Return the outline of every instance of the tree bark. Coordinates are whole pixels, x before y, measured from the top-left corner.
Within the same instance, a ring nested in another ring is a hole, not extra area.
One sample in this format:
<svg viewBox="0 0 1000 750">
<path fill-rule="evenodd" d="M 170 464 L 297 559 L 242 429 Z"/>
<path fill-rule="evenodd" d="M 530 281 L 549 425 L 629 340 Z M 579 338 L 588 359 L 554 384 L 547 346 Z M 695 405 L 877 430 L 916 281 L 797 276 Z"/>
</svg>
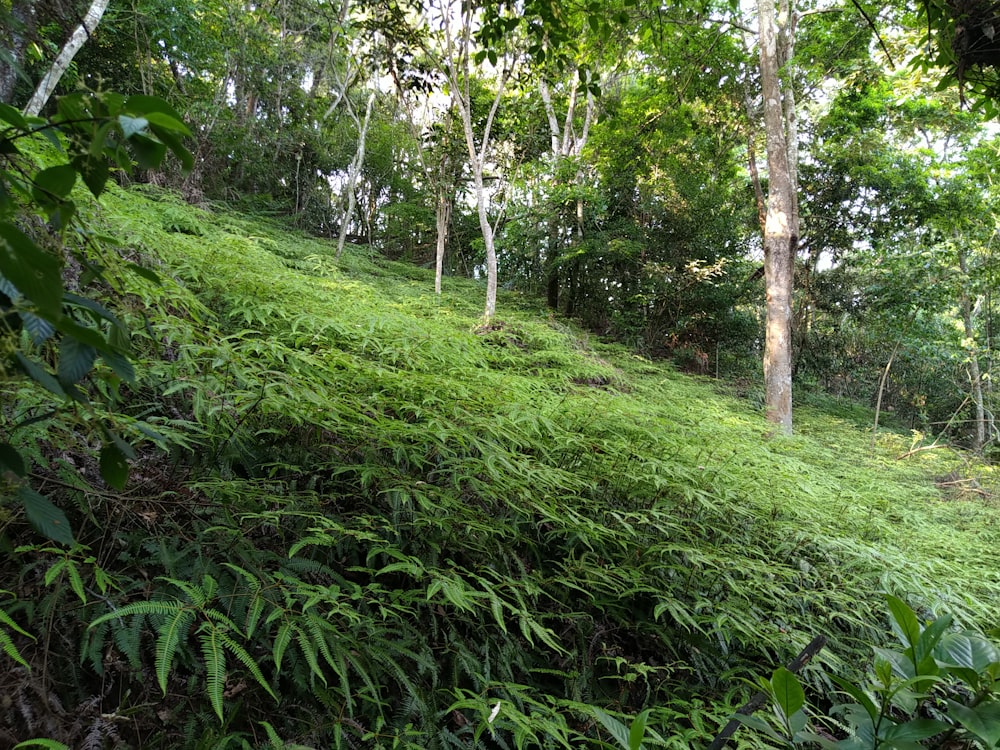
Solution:
<svg viewBox="0 0 1000 750">
<path fill-rule="evenodd" d="M 76 54 L 86 41 L 96 29 L 109 3 L 109 0 L 93 0 L 91 5 L 81 23 L 75 30 L 63 47 L 47 73 L 39 84 L 24 111 L 26 115 L 37 116 L 48 100 Z"/>
<path fill-rule="evenodd" d="M 967 287 L 968 277 L 968 267 L 966 251 L 959 243 L 958 248 L 959 264 L 963 277 L 963 288 L 961 292 L 960 304 L 969 363 L 970 394 L 975 410 L 975 428 L 972 447 L 974 453 L 981 455 L 987 441 L 986 419 L 981 370 L 979 364 L 974 324 L 974 307 L 970 292 Z"/>
<path fill-rule="evenodd" d="M 356 201 L 355 188 L 364 162 L 366 147 L 366 138 L 376 94 L 372 91 L 369 96 L 363 120 L 359 120 L 354 114 L 352 109 L 349 109 L 358 129 L 358 143 L 355 155 L 349 167 L 347 181 L 345 188 L 346 207 L 342 213 L 336 253 L 336 260 L 341 257 L 346 241 L 348 230 L 348 225 L 353 215 Z"/>
<path fill-rule="evenodd" d="M 759 24 L 760 71 L 763 97 L 768 173 L 768 191 L 764 238 L 766 301 L 766 327 L 764 361 L 766 419 L 776 424 L 783 433 L 790 434 L 792 430 L 791 313 L 794 253 L 797 242 L 794 226 L 795 199 L 786 133 L 786 119 L 779 76 L 780 63 L 778 49 L 774 0 L 757 0 Z"/>
<path fill-rule="evenodd" d="M 31 0 L 14 0 L 9 10 L 0 10 L 0 18 L 2 29 L 0 33 L 0 102 L 12 104 L 18 79 L 28 80 L 21 68 L 27 46 L 36 33 L 37 21 L 36 3 Z"/>
</svg>

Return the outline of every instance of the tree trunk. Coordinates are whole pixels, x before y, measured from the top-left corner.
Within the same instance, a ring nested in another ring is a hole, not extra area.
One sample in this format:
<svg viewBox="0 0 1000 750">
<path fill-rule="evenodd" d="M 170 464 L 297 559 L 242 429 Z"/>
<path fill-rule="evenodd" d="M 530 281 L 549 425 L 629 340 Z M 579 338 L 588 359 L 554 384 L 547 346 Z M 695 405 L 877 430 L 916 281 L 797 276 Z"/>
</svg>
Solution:
<svg viewBox="0 0 1000 750">
<path fill-rule="evenodd" d="M 68 68 L 74 57 L 79 50 L 96 29 L 109 3 L 109 0 L 93 0 L 91 5 L 81 23 L 75 30 L 56 58 L 48 72 L 39 84 L 24 111 L 26 115 L 37 116 L 49 99 L 61 78 Z"/>
<path fill-rule="evenodd" d="M 452 207 L 449 193 L 443 189 L 443 185 L 439 184 L 438 189 L 439 193 L 436 206 L 436 231 L 437 229 L 435 288 L 435 293 L 440 296 L 442 289 L 443 266 Z"/>
<path fill-rule="evenodd" d="M 774 0 L 757 0 L 759 23 L 760 70 L 763 97 L 768 169 L 768 192 L 764 239 L 766 299 L 766 329 L 764 358 L 765 406 L 767 419 L 778 425 L 781 432 L 790 434 L 792 430 L 791 315 L 794 252 L 797 242 L 793 224 L 795 207 L 794 188 L 789 162 L 785 114 L 782 102 Z"/>
<path fill-rule="evenodd" d="M 963 288 L 961 292 L 960 305 L 968 354 L 971 395 L 975 410 L 975 428 L 972 448 L 975 453 L 981 455 L 987 441 L 986 419 L 981 370 L 979 364 L 975 333 L 973 304 L 969 290 L 965 286 L 968 282 L 968 266 L 965 248 L 958 244 L 959 265 L 963 276 Z"/>
<path fill-rule="evenodd" d="M 348 225 L 353 215 L 356 201 L 355 190 L 358 178 L 364 163 L 367 132 L 375 99 L 375 92 L 371 92 L 368 99 L 364 119 L 359 121 L 355 115 L 354 119 L 359 133 L 356 153 L 349 167 L 347 181 L 344 189 L 347 204 L 342 214 L 336 254 L 337 260 L 341 257 L 345 244 L 348 231 Z"/>
<path fill-rule="evenodd" d="M 16 86 L 19 78 L 30 83 L 21 68 L 24 60 L 24 53 L 35 34 L 37 25 L 37 17 L 35 3 L 31 0 L 13 1 L 9 10 L 0 10 L 0 20 L 4 21 L 2 30 L 0 30 L 0 102 L 12 104 Z"/>
</svg>

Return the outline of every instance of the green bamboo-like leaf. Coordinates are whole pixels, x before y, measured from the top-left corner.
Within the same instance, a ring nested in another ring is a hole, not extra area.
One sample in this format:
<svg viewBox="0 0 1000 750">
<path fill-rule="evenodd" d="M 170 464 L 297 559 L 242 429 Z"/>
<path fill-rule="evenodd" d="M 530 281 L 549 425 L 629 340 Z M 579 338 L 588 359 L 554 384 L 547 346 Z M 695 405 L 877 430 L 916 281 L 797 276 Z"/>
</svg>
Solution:
<svg viewBox="0 0 1000 750">
<path fill-rule="evenodd" d="M 159 628 L 157 642 L 155 648 L 155 667 L 158 683 L 165 696 L 167 692 L 167 680 L 175 657 L 182 640 L 186 638 L 189 629 L 195 617 L 195 610 L 179 604 L 174 604 L 169 613 L 168 617 Z"/>
<path fill-rule="evenodd" d="M 223 696 L 226 680 L 226 659 L 225 652 L 218 628 L 209 623 L 205 623 L 199 628 L 201 649 L 206 671 L 206 687 L 210 702 L 220 721 L 224 722 L 223 703 Z"/>
<path fill-rule="evenodd" d="M 42 535 L 53 541 L 66 546 L 72 546 L 74 541 L 69 522 L 65 514 L 45 497 L 26 486 L 22 484 L 16 492 L 23 505 L 27 517 L 32 526 Z"/>
<path fill-rule="evenodd" d="M 20 750 L 23 748 L 42 748 L 45 750 L 71 750 L 68 746 L 55 740 L 38 738 L 40 739 L 32 739 L 21 742 L 14 746 L 12 750 Z"/>
</svg>

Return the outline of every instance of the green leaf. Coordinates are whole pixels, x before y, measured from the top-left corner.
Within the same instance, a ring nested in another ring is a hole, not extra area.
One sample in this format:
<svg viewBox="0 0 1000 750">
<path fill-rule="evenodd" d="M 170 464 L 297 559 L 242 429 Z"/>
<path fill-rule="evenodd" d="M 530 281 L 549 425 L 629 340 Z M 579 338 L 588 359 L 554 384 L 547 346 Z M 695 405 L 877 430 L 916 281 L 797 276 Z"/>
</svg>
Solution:
<svg viewBox="0 0 1000 750">
<path fill-rule="evenodd" d="M 29 359 L 18 350 L 14 355 L 22 370 L 31 378 L 48 390 L 56 395 L 63 397 L 67 395 L 57 379 L 53 376 L 39 364 Z"/>
<path fill-rule="evenodd" d="M 33 194 L 40 203 L 45 204 L 52 202 L 53 195 L 58 200 L 67 198 L 71 193 L 76 181 L 77 173 L 76 169 L 68 163 L 47 168 L 36 174 L 34 180 Z"/>
<path fill-rule="evenodd" d="M 61 274 L 61 261 L 55 256 L 42 250 L 26 235 L 10 223 L 0 222 L 0 273 L 12 283 L 27 298 L 36 305 L 41 312 L 53 316 L 58 314 L 62 302 L 63 290 Z"/>
<path fill-rule="evenodd" d="M 146 169 L 151 169 L 160 165 L 166 152 L 166 146 L 161 142 L 145 136 L 139 135 L 135 135 L 128 141 L 140 167 Z"/>
<path fill-rule="evenodd" d="M 919 718 L 889 727 L 885 734 L 885 739 L 894 743 L 903 742 L 914 742 L 934 736 L 949 729 L 950 725 L 936 720 Z"/>
<path fill-rule="evenodd" d="M 910 648 L 915 648 L 920 636 L 920 626 L 915 614 L 907 604 L 897 597 L 887 594 L 886 597 L 893 620 L 893 629 L 904 645 Z"/>
<path fill-rule="evenodd" d="M 828 676 L 841 690 L 853 698 L 864 711 L 866 712 L 873 723 L 877 721 L 880 713 L 872 699 L 865 693 L 863 689 L 852 683 L 836 675 L 831 675 Z"/>
<path fill-rule="evenodd" d="M 621 746 L 623 750 L 631 750 L 630 739 L 630 730 L 626 725 L 597 707 L 592 707 L 593 713 L 605 728 Z"/>
<path fill-rule="evenodd" d="M 930 670 L 936 673 L 936 666 L 931 658 L 934 649 L 944 634 L 951 625 L 953 619 L 949 614 L 936 619 L 927 626 L 921 634 L 914 649 L 915 659 L 921 673 Z"/>
<path fill-rule="evenodd" d="M 102 477 L 107 484 L 117 490 L 122 491 L 127 483 L 129 472 L 129 467 L 126 457 L 114 442 L 105 441 L 100 452 L 100 472 Z"/>
<path fill-rule="evenodd" d="M 31 128 L 20 112 L 15 108 L 7 104 L 0 103 L 0 120 L 4 121 L 13 126 L 17 129 L 23 131 L 27 131 Z"/>
<path fill-rule="evenodd" d="M 23 485 L 18 488 L 17 494 L 23 505 L 27 517 L 32 526 L 41 534 L 54 542 L 68 546 L 72 546 L 74 542 L 69 522 L 63 511 L 58 508 L 42 495 Z"/>
<path fill-rule="evenodd" d="M 982 741 L 989 748 L 996 747 L 1000 741 L 1000 703 L 992 701 L 983 703 L 973 708 L 948 699 L 949 714 L 957 719 L 965 729 Z"/>
<path fill-rule="evenodd" d="M 135 371 L 131 363 L 127 357 L 117 352 L 101 352 L 101 360 L 120 378 L 125 382 L 132 383 L 135 381 Z"/>
<path fill-rule="evenodd" d="M 629 750 L 641 750 L 647 724 L 651 709 L 646 709 L 636 716 L 630 727 L 629 736 Z"/>
<path fill-rule="evenodd" d="M 0 442 L 0 468 L 10 471 L 19 477 L 24 477 L 26 473 L 26 468 L 23 460 L 19 452 L 8 443 L 4 442 Z"/>
<path fill-rule="evenodd" d="M 71 750 L 68 746 L 60 742 L 49 739 L 31 739 L 22 742 L 14 746 L 12 750 L 19 750 L 22 748 L 43 748 L 46 750 Z"/>
<path fill-rule="evenodd" d="M 149 125 L 149 121 L 144 117 L 133 117 L 123 114 L 118 117 L 119 124 L 126 139 L 130 138 L 134 135 L 144 133 L 147 129 Z"/>
<path fill-rule="evenodd" d="M 162 285 L 162 281 L 159 275 L 150 269 L 134 263 L 126 263 L 126 267 L 134 273 L 147 280 L 152 282 L 157 285 Z"/>
<path fill-rule="evenodd" d="M 49 321 L 43 318 L 28 312 L 22 312 L 20 315 L 25 329 L 29 334 L 33 343 L 37 346 L 39 346 L 52 337 L 56 330 L 54 325 Z"/>
<path fill-rule="evenodd" d="M 86 154 L 75 157 L 73 162 L 86 186 L 95 197 L 99 197 L 103 192 L 110 174 L 110 167 L 103 154 L 95 155 Z"/>
<path fill-rule="evenodd" d="M 784 667 L 780 667 L 774 671 L 771 680 L 771 688 L 776 703 L 786 718 L 790 717 L 802 708 L 805 703 L 805 696 L 804 691 L 797 677 Z"/>
<path fill-rule="evenodd" d="M 224 721 L 223 704 L 223 696 L 226 679 L 226 663 L 225 650 L 221 642 L 219 630 L 210 623 L 206 622 L 199 628 L 202 653 L 205 665 L 206 675 L 206 686 L 210 702 L 220 722 Z"/>
<path fill-rule="evenodd" d="M 80 382 L 90 372 L 97 357 L 97 350 L 71 336 L 64 336 L 60 342 L 57 369 L 59 380 L 64 387 Z"/>
<path fill-rule="evenodd" d="M 157 641 L 155 649 L 155 667 L 158 683 L 163 694 L 167 694 L 167 679 L 181 641 L 185 638 L 195 615 L 195 611 L 191 608 L 175 603 L 164 603 L 169 609 L 170 616 L 159 628 Z M 108 616 L 104 616 L 90 624 L 91 628 Z M 121 616 L 127 613 L 122 609 L 112 615 Z M 140 602 L 136 604 L 147 604 L 147 602 Z"/>
<path fill-rule="evenodd" d="M 989 641 L 978 634 L 962 632 L 946 634 L 941 638 L 935 651 L 935 657 L 946 666 L 953 666 L 971 669 L 978 673 L 982 673 L 992 664 L 998 662 L 998 653 L 996 647 Z"/>
</svg>

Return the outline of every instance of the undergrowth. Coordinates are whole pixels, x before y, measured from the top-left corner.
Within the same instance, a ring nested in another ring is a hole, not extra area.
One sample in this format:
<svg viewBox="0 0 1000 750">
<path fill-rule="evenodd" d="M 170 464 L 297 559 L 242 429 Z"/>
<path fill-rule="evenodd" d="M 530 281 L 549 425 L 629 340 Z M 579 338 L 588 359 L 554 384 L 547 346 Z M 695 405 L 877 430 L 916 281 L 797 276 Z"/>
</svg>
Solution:
<svg viewBox="0 0 1000 750">
<path fill-rule="evenodd" d="M 69 551 L 45 543 L 11 510 L 3 518 L 0 617 L 0 745 L 43 735 L 75 747 L 192 747 L 483 748 L 600 746 L 612 742 L 594 708 L 619 716 L 650 709 L 649 724 L 670 748 L 703 747 L 746 697 L 745 679 L 786 661 L 819 633 L 830 640 L 814 664 L 841 675 L 861 668 L 884 633 L 884 591 L 929 614 L 943 607 L 963 626 L 982 627 L 999 619 L 1000 536 L 992 475 L 945 449 L 912 453 L 912 436 L 881 432 L 875 443 L 850 420 L 816 407 L 799 410 L 796 437 L 776 439 L 753 406 L 553 319 L 530 299 L 501 295 L 499 320 L 480 325 L 481 289 L 474 281 L 450 279 L 436 298 L 430 274 L 354 247 L 337 264 L 331 244 L 289 232 L 269 221 L 187 206 L 169 193 L 147 189 L 110 192 L 95 219 L 120 240 L 119 256 L 155 267 L 164 283 L 109 272 L 116 312 L 132 330 L 138 380 L 117 393 L 117 421 L 151 426 L 164 440 L 141 444 L 124 492 L 103 485 L 87 445 L 71 445 L 44 419 L 24 427 L 15 439 L 36 452 L 37 477 L 72 520 L 78 545 Z M 830 689 L 823 671 L 807 669 L 802 678 L 816 690 Z M 975 491 L 949 479 L 975 479 Z"/>
</svg>

